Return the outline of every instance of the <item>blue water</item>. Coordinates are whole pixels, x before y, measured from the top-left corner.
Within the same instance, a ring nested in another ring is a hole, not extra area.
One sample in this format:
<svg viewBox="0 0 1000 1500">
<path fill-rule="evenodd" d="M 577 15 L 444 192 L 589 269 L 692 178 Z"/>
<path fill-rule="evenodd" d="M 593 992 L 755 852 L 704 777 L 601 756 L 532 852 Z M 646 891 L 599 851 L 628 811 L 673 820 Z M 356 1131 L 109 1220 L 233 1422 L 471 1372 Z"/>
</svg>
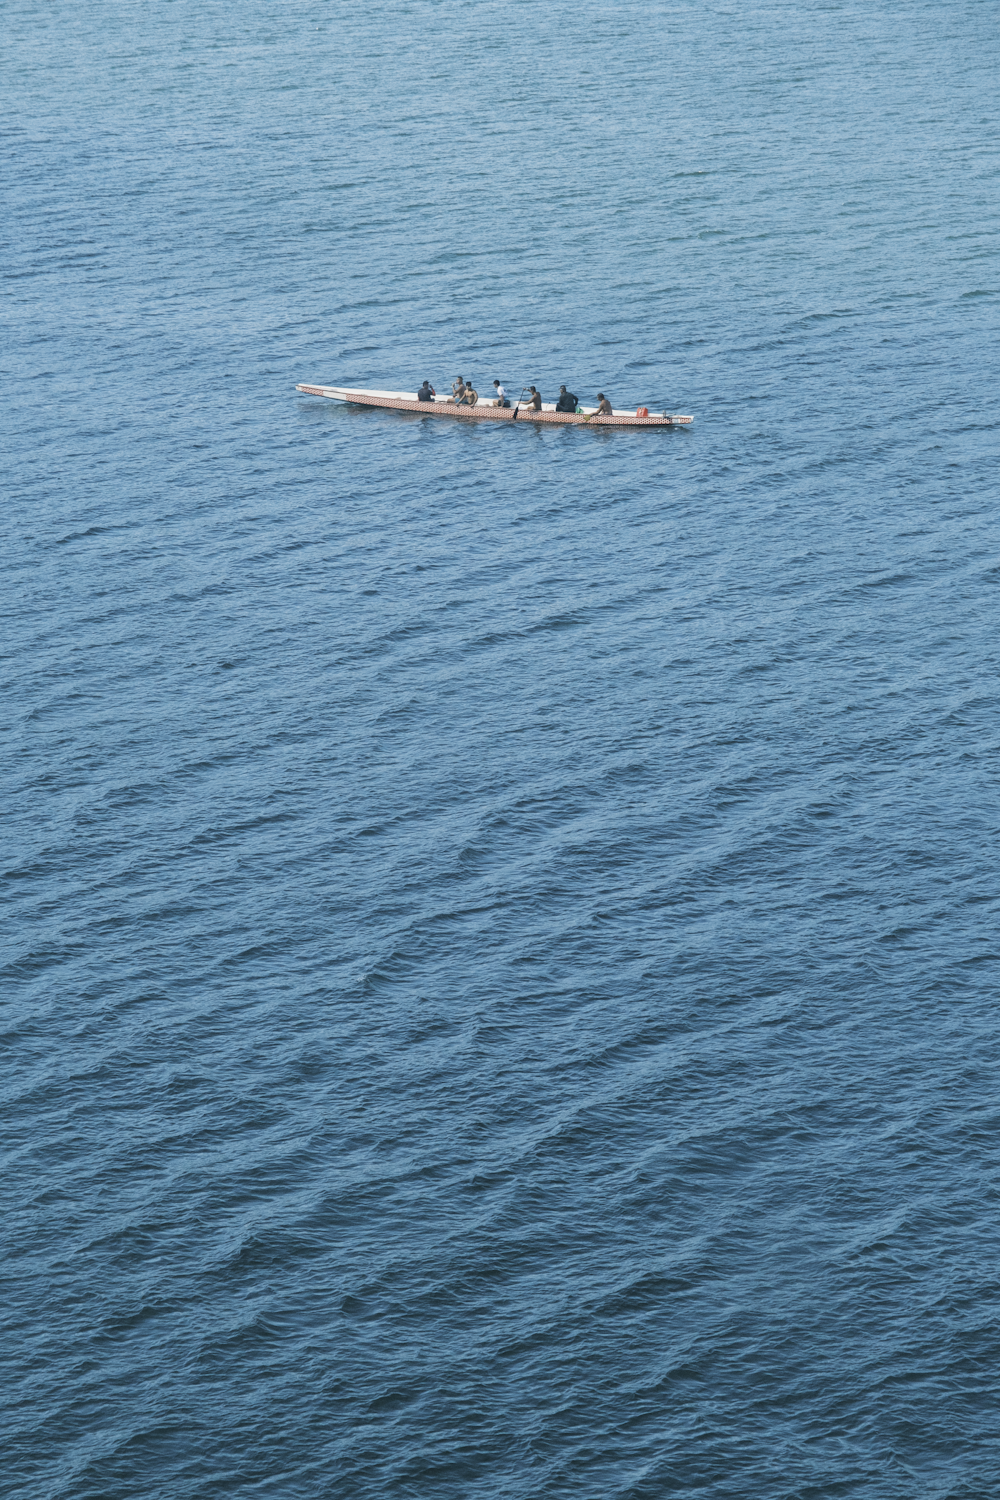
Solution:
<svg viewBox="0 0 1000 1500">
<path fill-rule="evenodd" d="M 4 1496 L 14 1500 L 337 1500 L 982 1498 L 997 1493 L 998 1036 L 1000 265 L 997 11 L 984 2 L 814 5 L 487 3 L 7 3 L 3 98 L 3 698 Z M 693 413 L 692 429 L 661 432 L 472 427 L 297 397 L 296 381 L 446 388 L 455 374 Z"/>
</svg>

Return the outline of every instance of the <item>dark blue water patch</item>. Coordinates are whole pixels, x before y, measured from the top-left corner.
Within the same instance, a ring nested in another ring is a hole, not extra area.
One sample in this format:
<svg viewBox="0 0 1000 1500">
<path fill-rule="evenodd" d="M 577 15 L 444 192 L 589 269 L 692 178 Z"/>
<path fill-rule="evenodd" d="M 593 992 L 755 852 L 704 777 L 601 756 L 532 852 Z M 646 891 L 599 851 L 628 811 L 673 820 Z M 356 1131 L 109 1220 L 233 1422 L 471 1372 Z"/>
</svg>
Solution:
<svg viewBox="0 0 1000 1500">
<path fill-rule="evenodd" d="M 992 288 L 996 35 L 981 7 L 719 11 L 626 3 L 596 20 L 566 6 L 457 8 L 414 0 L 395 14 L 310 4 L 282 17 L 210 4 L 145 14 L 16 5 L 8 18 L 11 124 L 4 327 L 7 588 L 3 597 L 5 1006 L 6 1492 L 20 1500 L 271 1496 L 978 1497 L 995 1490 L 995 941 L 997 301 Z M 457 373 L 695 414 L 686 432 L 544 431 L 338 407 L 293 393 L 298 381 L 446 389 Z"/>
</svg>

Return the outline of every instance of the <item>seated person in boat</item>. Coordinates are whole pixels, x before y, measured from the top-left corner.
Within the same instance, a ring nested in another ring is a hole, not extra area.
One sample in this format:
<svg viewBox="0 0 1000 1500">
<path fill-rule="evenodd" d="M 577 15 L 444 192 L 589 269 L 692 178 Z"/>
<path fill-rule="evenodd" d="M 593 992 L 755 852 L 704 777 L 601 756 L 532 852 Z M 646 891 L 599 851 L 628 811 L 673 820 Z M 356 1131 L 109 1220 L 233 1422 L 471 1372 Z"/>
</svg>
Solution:
<svg viewBox="0 0 1000 1500">
<path fill-rule="evenodd" d="M 434 401 L 436 393 L 427 380 L 425 379 L 421 387 L 417 393 L 417 400 L 423 402 Z"/>
<path fill-rule="evenodd" d="M 535 412 L 540 412 L 542 407 L 542 397 L 537 391 L 534 385 L 529 386 L 529 394 L 528 403 Z"/>
<path fill-rule="evenodd" d="M 456 404 L 466 404 L 470 406 L 475 406 L 478 400 L 478 394 L 470 381 L 465 387 L 463 395 Z"/>
<path fill-rule="evenodd" d="M 463 376 L 458 375 L 453 383 L 451 401 L 455 404 L 460 404 L 465 394 L 466 387 Z"/>
<path fill-rule="evenodd" d="M 507 408 L 510 404 L 506 390 L 498 380 L 494 380 L 493 383 L 496 394 L 496 398 L 492 403 L 495 407 Z"/>
<path fill-rule="evenodd" d="M 568 392 L 565 385 L 560 385 L 560 393 L 556 404 L 555 411 L 562 413 L 575 413 L 578 402 L 576 395 Z"/>
<path fill-rule="evenodd" d="M 604 415 L 608 416 L 613 415 L 613 409 L 611 404 L 603 393 L 598 393 L 598 400 L 599 404 L 597 410 L 593 415 Z"/>
</svg>

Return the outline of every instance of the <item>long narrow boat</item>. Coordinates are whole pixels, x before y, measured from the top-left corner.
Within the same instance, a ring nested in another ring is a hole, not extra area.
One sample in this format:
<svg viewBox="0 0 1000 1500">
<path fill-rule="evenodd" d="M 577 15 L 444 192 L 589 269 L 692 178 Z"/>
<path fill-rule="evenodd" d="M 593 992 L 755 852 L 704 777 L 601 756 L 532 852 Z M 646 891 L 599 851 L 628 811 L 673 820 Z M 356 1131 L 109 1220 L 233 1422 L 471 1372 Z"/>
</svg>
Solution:
<svg viewBox="0 0 1000 1500">
<path fill-rule="evenodd" d="M 607 427 L 672 427 L 693 422 L 691 415 L 649 414 L 643 406 L 636 412 L 613 409 L 613 415 L 596 415 L 597 408 L 582 407 L 582 415 L 557 412 L 553 403 L 543 403 L 541 411 L 536 412 L 530 405 L 517 402 L 506 408 L 497 407 L 488 400 L 479 400 L 475 406 L 455 405 L 442 397 L 430 402 L 419 402 L 415 393 L 298 384 L 295 389 L 304 394 L 352 404 L 419 413 L 424 416 L 457 418 L 461 420 L 518 421 L 558 425 L 583 425 Z"/>
</svg>

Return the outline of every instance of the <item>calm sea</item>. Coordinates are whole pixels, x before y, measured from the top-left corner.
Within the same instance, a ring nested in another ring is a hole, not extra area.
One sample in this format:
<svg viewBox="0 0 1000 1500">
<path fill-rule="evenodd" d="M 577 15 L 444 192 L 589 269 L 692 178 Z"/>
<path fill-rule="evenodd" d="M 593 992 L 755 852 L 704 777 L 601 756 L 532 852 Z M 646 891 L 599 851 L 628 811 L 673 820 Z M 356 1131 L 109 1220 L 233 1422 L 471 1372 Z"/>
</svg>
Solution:
<svg viewBox="0 0 1000 1500">
<path fill-rule="evenodd" d="M 1000 252 L 1000 30 L 992 3 L 513 3 L 9 0 L 4 10 L 3 409 L 3 1290 L 4 1500 L 980 1500 L 1000 1490 L 998 1226 Z M 294 394 L 296 381 L 442 389 L 457 375 L 693 413 L 690 431 L 606 431 L 469 426 L 335 406 Z"/>
</svg>

